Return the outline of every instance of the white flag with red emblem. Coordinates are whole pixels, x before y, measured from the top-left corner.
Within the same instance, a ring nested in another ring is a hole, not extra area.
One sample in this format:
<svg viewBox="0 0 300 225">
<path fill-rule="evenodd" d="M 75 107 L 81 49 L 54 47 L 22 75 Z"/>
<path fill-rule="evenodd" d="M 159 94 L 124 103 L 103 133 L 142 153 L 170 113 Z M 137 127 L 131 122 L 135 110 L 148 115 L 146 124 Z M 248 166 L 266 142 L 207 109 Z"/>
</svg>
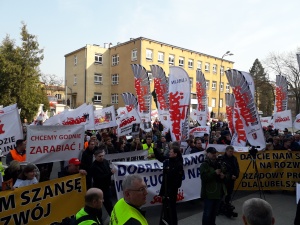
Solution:
<svg viewBox="0 0 300 225">
<path fill-rule="evenodd" d="M 269 117 L 261 117 L 260 119 L 262 127 L 267 127 L 272 124 L 271 123 L 272 117 L 271 116 Z"/>
<path fill-rule="evenodd" d="M 253 146 L 261 146 L 257 149 L 264 149 L 266 145 L 264 134 L 262 128 L 254 99 L 251 91 L 247 81 L 242 72 L 235 70 L 227 70 L 225 72 L 228 80 L 232 88 L 235 99 L 235 107 L 238 111 L 243 124 L 243 128 L 245 131 L 248 142 Z"/>
<path fill-rule="evenodd" d="M 127 134 L 129 134 L 137 131 L 134 129 L 138 129 L 140 128 L 132 125 L 138 124 L 142 121 L 141 120 L 138 113 L 136 109 L 132 107 L 122 107 L 118 109 L 118 114 L 119 112 L 116 122 L 118 126 L 117 131 L 118 136 L 123 136 Z M 150 129 L 151 127 L 151 122 L 150 124 Z"/>
<path fill-rule="evenodd" d="M 110 106 L 102 109 L 96 110 L 94 112 L 94 118 L 95 128 L 96 130 L 108 128 L 117 126 L 115 115 L 115 111 L 114 106 Z"/>
<path fill-rule="evenodd" d="M 188 121 L 190 109 L 189 110 L 190 104 L 190 98 L 191 86 L 189 77 L 185 70 L 181 67 L 172 66 L 170 67 L 169 84 L 169 91 L 170 113 L 170 119 L 171 123 L 170 130 L 171 136 L 173 141 L 177 141 L 186 140 L 188 135 L 189 121 Z"/>
<path fill-rule="evenodd" d="M 286 128 L 291 128 L 293 126 L 292 121 L 292 119 L 291 110 L 286 110 L 284 111 L 278 112 L 274 114 L 274 123 L 275 129 L 284 130 Z"/>
<path fill-rule="evenodd" d="M 295 121 L 294 122 L 294 128 L 298 130 L 300 130 L 300 115 L 299 113 L 296 117 Z"/>
</svg>

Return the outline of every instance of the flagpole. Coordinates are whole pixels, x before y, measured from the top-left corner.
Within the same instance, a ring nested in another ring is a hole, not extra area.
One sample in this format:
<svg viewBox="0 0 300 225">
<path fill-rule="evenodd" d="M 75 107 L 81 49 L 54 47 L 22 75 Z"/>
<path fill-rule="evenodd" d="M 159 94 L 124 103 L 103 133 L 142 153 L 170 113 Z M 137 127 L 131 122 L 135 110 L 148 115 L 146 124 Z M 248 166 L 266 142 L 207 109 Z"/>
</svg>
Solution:
<svg viewBox="0 0 300 225">
<path fill-rule="evenodd" d="M 222 66 L 224 57 L 228 56 L 232 56 L 234 54 L 229 51 L 226 52 L 226 54 L 225 52 L 221 58 L 220 72 L 219 87 L 219 91 L 218 106 L 218 117 L 220 117 L 220 110 L 221 106 L 220 102 L 221 94 L 221 86 L 222 76 L 221 78 L 222 74 Z M 223 84 L 223 88 L 224 90 L 224 86 Z M 223 72 L 224 74 L 224 69 Z M 223 106 L 223 101 L 222 104 Z"/>
</svg>

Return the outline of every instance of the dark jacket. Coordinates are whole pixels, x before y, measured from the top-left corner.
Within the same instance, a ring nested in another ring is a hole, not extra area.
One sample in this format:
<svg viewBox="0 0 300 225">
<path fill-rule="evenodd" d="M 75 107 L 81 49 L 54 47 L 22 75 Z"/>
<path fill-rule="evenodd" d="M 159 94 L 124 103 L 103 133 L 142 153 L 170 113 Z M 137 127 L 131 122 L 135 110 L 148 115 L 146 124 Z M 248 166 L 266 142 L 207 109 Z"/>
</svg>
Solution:
<svg viewBox="0 0 300 225">
<path fill-rule="evenodd" d="M 240 171 L 238 162 L 236 157 L 235 156 L 229 157 L 225 153 L 222 157 L 221 161 L 225 163 L 225 165 L 223 166 L 225 166 L 227 171 L 225 172 L 231 177 L 233 175 L 237 177 L 238 179 Z"/>
<path fill-rule="evenodd" d="M 182 157 L 170 158 L 168 156 L 164 156 L 162 152 L 157 149 L 154 149 L 155 158 L 161 162 L 164 162 L 166 159 L 169 160 L 169 169 L 164 170 L 164 176 L 159 195 L 161 196 L 165 196 L 165 194 L 168 194 L 168 196 L 177 195 L 178 189 L 179 188 L 181 187 L 183 175 L 184 175 L 183 166 L 183 159 Z M 165 189 L 167 189 L 167 193 L 165 193 Z"/>
<path fill-rule="evenodd" d="M 111 177 L 113 173 L 112 174 L 111 169 L 109 163 L 105 158 L 102 162 L 99 162 L 95 160 L 92 164 L 91 169 L 91 175 L 93 179 L 93 186 L 105 191 L 105 190 L 109 189 L 111 182 Z"/>
</svg>

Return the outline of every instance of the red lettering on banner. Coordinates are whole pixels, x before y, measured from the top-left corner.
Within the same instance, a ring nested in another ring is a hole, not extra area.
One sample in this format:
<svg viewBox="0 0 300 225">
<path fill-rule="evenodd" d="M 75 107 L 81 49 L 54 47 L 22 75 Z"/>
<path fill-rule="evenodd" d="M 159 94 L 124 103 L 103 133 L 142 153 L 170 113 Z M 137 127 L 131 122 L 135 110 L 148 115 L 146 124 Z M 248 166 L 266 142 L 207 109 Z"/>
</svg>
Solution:
<svg viewBox="0 0 300 225">
<path fill-rule="evenodd" d="M 285 117 L 279 117 L 275 119 L 275 121 L 276 123 L 290 121 L 290 120 L 289 116 Z"/>
<path fill-rule="evenodd" d="M 184 95 L 181 91 L 179 94 L 178 90 L 176 93 L 170 93 L 170 99 L 169 97 L 170 105 L 170 119 L 172 123 L 172 131 L 175 136 L 177 142 L 178 140 L 179 142 L 181 135 L 181 128 L 180 124 L 181 120 L 184 120 L 186 116 L 186 111 L 188 107 L 188 105 L 180 105 L 180 99 L 184 99 Z"/>
<path fill-rule="evenodd" d="M 164 97 L 164 95 L 167 91 L 167 89 L 166 84 L 161 84 L 161 79 L 157 78 L 154 78 L 154 85 L 157 96 L 157 101 L 159 102 L 159 106 L 160 110 L 164 110 L 167 109 L 167 105 L 166 101 Z"/>
<path fill-rule="evenodd" d="M 201 83 L 200 82 L 196 82 L 196 91 L 198 103 L 198 111 L 205 111 L 205 106 L 202 101 L 202 98 L 205 94 L 205 89 L 203 88 Z"/>
<path fill-rule="evenodd" d="M 144 95 L 148 94 L 146 89 L 148 88 L 146 87 L 141 86 L 142 79 L 138 78 L 140 79 L 135 79 L 135 85 L 139 107 L 140 112 L 147 111 L 146 105 L 145 102 Z"/>
<path fill-rule="evenodd" d="M 248 126 L 250 125 L 247 123 L 254 123 L 256 122 L 256 118 L 252 116 L 252 115 L 248 106 L 250 102 L 250 98 L 252 98 L 252 96 L 248 96 L 247 93 L 242 94 L 241 91 L 241 87 L 234 87 L 233 90 L 235 97 L 237 106 L 240 108 L 240 114 L 243 118 L 245 121 L 245 125 Z"/>
<path fill-rule="evenodd" d="M 299 123 L 300 122 L 300 118 L 296 120 L 296 123 Z"/>
<path fill-rule="evenodd" d="M 283 100 L 287 99 L 286 98 L 286 93 L 284 92 L 282 87 L 276 87 L 276 106 L 277 112 L 279 112 L 284 111 L 283 106 Z"/>
<path fill-rule="evenodd" d="M 226 116 L 227 114 L 229 128 L 233 135 L 235 132 L 233 121 L 233 107 L 227 106 L 226 107 Z"/>
<path fill-rule="evenodd" d="M 80 124 L 86 122 L 86 117 L 84 116 L 80 117 L 75 118 L 77 119 L 71 118 L 68 117 L 67 120 L 62 121 L 62 124 L 65 125 L 71 125 Z"/>
<path fill-rule="evenodd" d="M 190 131 L 193 132 L 198 132 L 202 131 L 203 132 L 207 132 L 207 131 L 206 127 L 198 127 L 194 128 Z"/>
<path fill-rule="evenodd" d="M 267 123 L 269 121 L 267 120 L 261 120 L 261 122 L 263 122 Z"/>
<path fill-rule="evenodd" d="M 5 124 L 0 124 L 0 134 L 4 134 L 5 133 L 4 129 L 4 125 Z M 1 123 L 1 119 L 0 122 Z"/>
<path fill-rule="evenodd" d="M 75 143 L 71 143 L 73 144 L 54 145 L 50 146 L 50 148 L 49 150 L 49 146 L 31 146 L 30 149 L 31 149 L 30 154 L 47 153 L 63 151 L 77 150 L 75 148 Z"/>
<path fill-rule="evenodd" d="M 242 141 L 246 142 L 247 138 L 246 139 L 246 135 L 242 121 L 237 109 L 233 109 L 235 110 L 234 116 L 236 120 L 235 122 L 235 126 L 236 132 L 238 135 L 238 143 L 242 143 L 240 142 Z"/>
<path fill-rule="evenodd" d="M 137 120 L 136 119 L 133 115 L 132 117 L 125 119 L 123 119 L 119 126 L 119 128 L 121 128 Z"/>
</svg>

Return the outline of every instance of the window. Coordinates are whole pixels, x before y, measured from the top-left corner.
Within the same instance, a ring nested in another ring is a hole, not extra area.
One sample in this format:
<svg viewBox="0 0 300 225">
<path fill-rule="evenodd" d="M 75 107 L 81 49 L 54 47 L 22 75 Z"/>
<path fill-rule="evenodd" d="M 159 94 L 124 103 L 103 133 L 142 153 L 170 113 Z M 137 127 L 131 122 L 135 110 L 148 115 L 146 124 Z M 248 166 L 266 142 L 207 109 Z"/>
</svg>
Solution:
<svg viewBox="0 0 300 225">
<path fill-rule="evenodd" d="M 111 103 L 114 104 L 118 104 L 118 94 L 111 94 Z"/>
<path fill-rule="evenodd" d="M 219 106 L 222 107 L 223 107 L 223 99 L 220 99 Z"/>
<path fill-rule="evenodd" d="M 214 81 L 212 83 L 212 90 L 216 90 L 217 83 L 218 82 Z"/>
<path fill-rule="evenodd" d="M 215 64 L 213 64 L 213 73 L 216 74 L 217 72 L 217 65 Z"/>
<path fill-rule="evenodd" d="M 174 65 L 174 61 L 175 57 L 174 55 L 169 55 L 169 63 L 170 65 Z"/>
<path fill-rule="evenodd" d="M 197 99 L 197 95 L 193 93 L 191 95 L 191 99 Z"/>
<path fill-rule="evenodd" d="M 209 72 L 210 70 L 210 63 L 205 63 L 205 71 Z"/>
<path fill-rule="evenodd" d="M 95 63 L 98 64 L 102 64 L 103 62 L 103 58 L 102 54 L 95 54 Z"/>
<path fill-rule="evenodd" d="M 224 66 L 221 66 L 220 71 L 221 75 L 224 75 Z"/>
<path fill-rule="evenodd" d="M 221 82 L 220 85 L 220 91 L 223 91 L 224 86 L 224 82 Z"/>
<path fill-rule="evenodd" d="M 77 83 L 77 76 L 75 74 L 73 80 L 74 78 L 74 85 L 78 84 Z"/>
<path fill-rule="evenodd" d="M 119 62 L 119 55 L 113 55 L 112 58 L 112 66 L 114 66 L 118 64 Z"/>
<path fill-rule="evenodd" d="M 102 93 L 94 93 L 94 103 L 102 103 Z"/>
<path fill-rule="evenodd" d="M 113 74 L 112 77 L 112 85 L 116 85 L 119 84 L 119 75 L 117 74 Z"/>
<path fill-rule="evenodd" d="M 189 68 L 193 68 L 194 61 L 191 59 L 189 59 L 188 62 L 188 66 Z"/>
<path fill-rule="evenodd" d="M 137 51 L 135 48 L 133 51 L 132 49 L 131 55 L 131 59 L 132 61 L 136 61 L 137 59 Z"/>
<path fill-rule="evenodd" d="M 202 69 L 202 62 L 201 61 L 197 61 L 197 69 L 203 70 Z"/>
<path fill-rule="evenodd" d="M 216 107 L 216 98 L 212 98 L 212 102 L 211 107 Z"/>
<path fill-rule="evenodd" d="M 163 63 L 164 61 L 164 53 L 162 52 L 158 52 L 158 62 L 159 62 Z"/>
<path fill-rule="evenodd" d="M 76 66 L 78 62 L 78 59 L 76 55 L 74 57 L 74 66 Z"/>
<path fill-rule="evenodd" d="M 62 95 L 60 94 L 55 94 L 55 96 L 59 101 L 62 97 Z"/>
<path fill-rule="evenodd" d="M 190 77 L 189 80 L 190 78 L 190 84 L 192 88 L 193 86 L 193 78 Z"/>
<path fill-rule="evenodd" d="M 152 57 L 153 51 L 149 49 L 146 49 L 146 59 L 148 60 L 152 60 Z"/>
<path fill-rule="evenodd" d="M 184 58 L 183 57 L 179 57 L 179 66 L 184 66 Z"/>
<path fill-rule="evenodd" d="M 100 74 L 96 74 L 95 72 L 94 77 L 94 84 L 102 84 L 102 75 Z"/>
<path fill-rule="evenodd" d="M 227 93 L 230 92 L 230 86 L 228 82 L 226 85 L 226 91 Z"/>
<path fill-rule="evenodd" d="M 209 85 L 210 81 L 206 80 L 206 90 L 210 89 L 209 88 Z"/>
</svg>

